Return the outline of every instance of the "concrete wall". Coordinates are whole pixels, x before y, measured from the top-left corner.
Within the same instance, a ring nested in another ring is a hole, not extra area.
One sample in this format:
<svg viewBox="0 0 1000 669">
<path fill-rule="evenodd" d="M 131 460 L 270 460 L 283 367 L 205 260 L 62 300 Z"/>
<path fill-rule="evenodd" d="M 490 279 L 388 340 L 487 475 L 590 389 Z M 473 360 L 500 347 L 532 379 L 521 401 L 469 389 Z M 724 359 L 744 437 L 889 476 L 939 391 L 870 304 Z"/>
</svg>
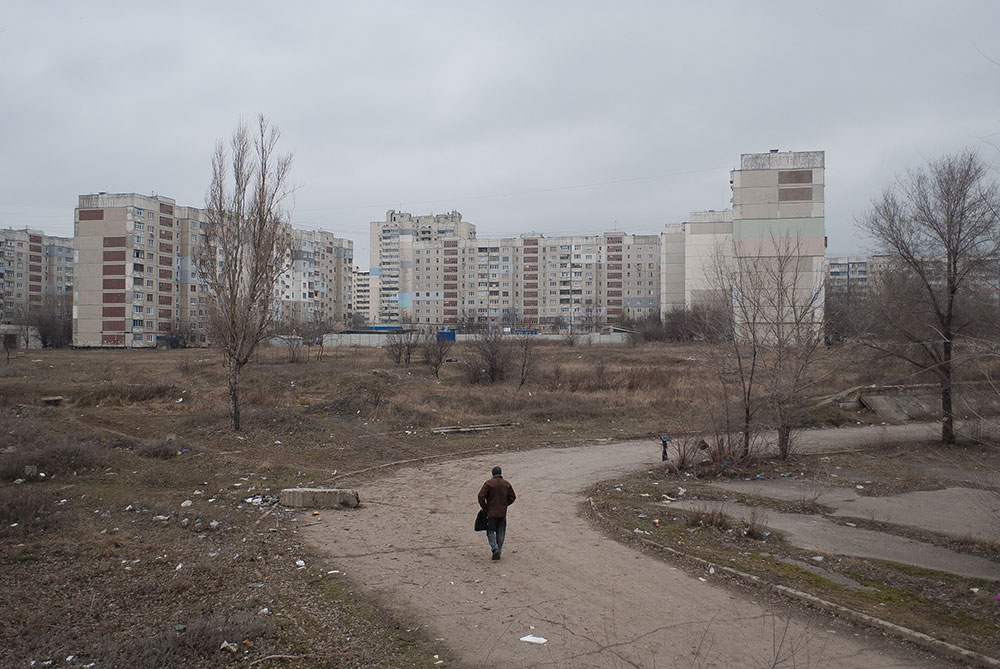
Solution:
<svg viewBox="0 0 1000 669">
<path fill-rule="evenodd" d="M 331 347 L 384 347 L 387 343 L 388 335 L 380 333 L 348 334 L 331 333 L 324 336 L 324 346 Z M 628 342 L 627 333 L 618 333 L 606 334 L 591 333 L 574 335 L 578 344 L 589 344 L 593 345 L 610 344 L 623 344 Z M 566 340 L 566 335 L 548 334 L 530 335 L 538 341 L 557 341 L 562 342 Z M 456 341 L 462 342 L 475 341 L 476 335 L 472 334 L 456 334 Z"/>
</svg>

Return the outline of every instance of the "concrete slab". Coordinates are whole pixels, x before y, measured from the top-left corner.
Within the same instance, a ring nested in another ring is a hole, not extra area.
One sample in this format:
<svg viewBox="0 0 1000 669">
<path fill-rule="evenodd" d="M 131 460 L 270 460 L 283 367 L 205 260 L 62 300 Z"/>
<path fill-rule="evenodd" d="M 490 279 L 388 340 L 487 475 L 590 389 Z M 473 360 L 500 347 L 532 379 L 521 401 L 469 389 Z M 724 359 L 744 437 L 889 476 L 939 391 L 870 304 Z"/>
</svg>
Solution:
<svg viewBox="0 0 1000 669">
<path fill-rule="evenodd" d="M 718 483 L 713 486 L 727 491 L 791 501 L 813 501 L 833 508 L 835 516 L 863 518 L 928 530 L 960 538 L 970 537 L 982 540 L 994 540 L 1000 531 L 1000 493 L 988 490 L 958 487 L 932 491 L 920 491 L 877 497 L 860 495 L 856 489 L 805 483 L 791 478 L 759 481 L 738 481 Z"/>
<path fill-rule="evenodd" d="M 285 506 L 311 508 L 315 509 L 324 508 L 354 508 L 360 505 L 358 492 L 348 489 L 300 488 L 282 489 L 279 498 L 280 503 Z"/>
<path fill-rule="evenodd" d="M 886 560 L 955 574 L 972 578 L 995 580 L 1000 577 L 1000 564 L 979 557 L 967 555 L 929 544 L 879 532 L 839 525 L 821 516 L 784 513 L 733 503 L 725 503 L 724 512 L 729 516 L 749 518 L 752 513 L 765 514 L 764 524 L 771 529 L 781 532 L 790 543 L 799 548 L 830 554 L 838 554 Z M 716 508 L 720 502 L 708 500 L 686 500 L 664 504 L 667 508 L 691 510 Z"/>
</svg>

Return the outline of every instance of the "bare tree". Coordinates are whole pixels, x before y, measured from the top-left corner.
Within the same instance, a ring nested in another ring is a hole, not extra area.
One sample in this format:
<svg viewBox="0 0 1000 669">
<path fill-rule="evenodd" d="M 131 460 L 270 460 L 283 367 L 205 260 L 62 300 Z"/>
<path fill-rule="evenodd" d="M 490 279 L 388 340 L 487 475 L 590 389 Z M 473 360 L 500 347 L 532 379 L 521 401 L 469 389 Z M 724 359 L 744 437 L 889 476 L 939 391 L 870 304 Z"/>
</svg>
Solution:
<svg viewBox="0 0 1000 669">
<path fill-rule="evenodd" d="M 450 338 L 444 333 L 429 332 L 425 334 L 422 346 L 423 350 L 423 360 L 431 369 L 435 377 L 439 378 L 439 372 L 454 345 L 455 340 Z"/>
<path fill-rule="evenodd" d="M 230 400 L 230 411 L 233 430 L 240 430 L 240 373 L 274 321 L 275 286 L 290 257 L 290 238 L 287 215 L 282 203 L 290 192 L 287 180 L 291 164 L 291 154 L 276 155 L 280 132 L 261 115 L 253 132 L 241 121 L 230 140 L 230 153 L 221 139 L 217 144 L 212 161 L 212 180 L 206 200 L 206 233 L 194 256 L 196 267 L 210 298 L 207 314 L 210 341 L 223 352 Z"/>
<path fill-rule="evenodd" d="M 349 327 L 355 330 L 364 328 L 367 321 L 366 314 L 359 312 L 354 312 L 350 314 L 349 323 Z"/>
<path fill-rule="evenodd" d="M 583 307 L 579 320 L 580 327 L 583 331 L 588 333 L 596 331 L 601 324 L 603 314 L 601 308 L 593 304 L 588 304 Z"/>
<path fill-rule="evenodd" d="M 778 436 L 777 443 L 780 457 L 787 458 L 791 451 L 791 432 L 806 389 L 816 381 L 812 372 L 823 347 L 823 279 L 799 239 L 775 234 L 764 240 L 755 252 L 728 253 L 723 247 L 716 251 L 713 266 L 714 297 L 700 306 L 701 328 L 711 333 L 711 338 L 719 342 L 712 362 L 723 388 L 725 429 L 727 435 L 739 429 L 742 441 L 741 458 L 748 459 L 759 425 L 759 413 L 766 413 Z M 723 305 L 731 305 L 727 315 Z M 734 393 L 739 400 L 732 403 Z"/>
<path fill-rule="evenodd" d="M 386 351 L 396 364 L 404 364 L 409 365 L 414 351 L 420 343 L 420 333 L 415 330 L 398 330 L 389 332 L 386 336 Z"/>
<path fill-rule="evenodd" d="M 469 345 L 468 354 L 465 362 L 467 374 L 470 382 L 476 383 L 481 382 L 494 383 L 504 380 L 509 369 L 512 353 L 510 337 L 506 337 L 498 331 L 479 334 Z"/>
<path fill-rule="evenodd" d="M 72 293 L 63 292 L 59 293 L 48 293 L 43 296 L 42 300 L 31 308 L 29 322 L 37 328 L 38 336 L 42 347 L 62 348 L 69 345 L 72 339 Z"/>
<path fill-rule="evenodd" d="M 874 283 L 871 313 L 872 322 L 862 342 L 935 375 L 941 389 L 942 443 L 954 443 L 953 377 L 956 364 L 963 360 L 956 356 L 956 347 L 977 322 L 963 313 L 963 304 L 974 300 L 988 273 L 994 274 L 1000 248 L 1000 187 L 990 174 L 990 168 L 968 150 L 929 163 L 925 169 L 911 172 L 884 190 L 859 223 L 885 253 L 892 255 L 896 267 Z"/>
<path fill-rule="evenodd" d="M 520 321 L 520 315 L 517 309 L 513 308 L 506 308 L 502 310 L 501 319 L 501 327 L 506 328 L 511 331 L 517 328 Z"/>
<path fill-rule="evenodd" d="M 519 336 L 517 340 L 515 352 L 517 360 L 518 370 L 518 383 L 517 390 L 520 390 L 530 378 L 534 372 L 535 366 L 535 349 L 536 341 L 535 337 L 526 333 Z"/>
<path fill-rule="evenodd" d="M 32 309 L 27 305 L 16 305 L 11 311 L 11 323 L 17 327 L 24 344 L 24 349 L 29 349 L 31 336 L 32 322 Z"/>
</svg>

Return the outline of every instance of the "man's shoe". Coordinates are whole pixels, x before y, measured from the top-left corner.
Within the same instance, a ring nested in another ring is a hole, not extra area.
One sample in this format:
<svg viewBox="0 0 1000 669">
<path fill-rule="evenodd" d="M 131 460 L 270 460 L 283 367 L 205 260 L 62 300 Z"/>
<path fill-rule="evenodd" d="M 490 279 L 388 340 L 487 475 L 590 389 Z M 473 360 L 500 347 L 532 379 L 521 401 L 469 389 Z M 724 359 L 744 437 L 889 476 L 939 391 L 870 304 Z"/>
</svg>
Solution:
<svg viewBox="0 0 1000 669">
<path fill-rule="evenodd" d="M 493 551 L 492 552 L 492 560 L 499 560 L 500 558 L 500 552 L 499 550 L 495 550 Z"/>
</svg>

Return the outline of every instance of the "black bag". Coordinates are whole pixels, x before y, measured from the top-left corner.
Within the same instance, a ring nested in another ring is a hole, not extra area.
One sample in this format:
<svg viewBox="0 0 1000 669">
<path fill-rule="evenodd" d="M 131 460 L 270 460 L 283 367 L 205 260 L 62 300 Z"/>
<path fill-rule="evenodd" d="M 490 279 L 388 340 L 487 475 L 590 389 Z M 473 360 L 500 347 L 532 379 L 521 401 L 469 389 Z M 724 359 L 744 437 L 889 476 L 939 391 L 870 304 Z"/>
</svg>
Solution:
<svg viewBox="0 0 1000 669">
<path fill-rule="evenodd" d="M 487 511 L 484 509 L 480 509 L 479 513 L 478 513 L 476 518 L 474 527 L 475 531 L 485 531 L 487 528 L 487 520 L 488 522 Z"/>
</svg>

